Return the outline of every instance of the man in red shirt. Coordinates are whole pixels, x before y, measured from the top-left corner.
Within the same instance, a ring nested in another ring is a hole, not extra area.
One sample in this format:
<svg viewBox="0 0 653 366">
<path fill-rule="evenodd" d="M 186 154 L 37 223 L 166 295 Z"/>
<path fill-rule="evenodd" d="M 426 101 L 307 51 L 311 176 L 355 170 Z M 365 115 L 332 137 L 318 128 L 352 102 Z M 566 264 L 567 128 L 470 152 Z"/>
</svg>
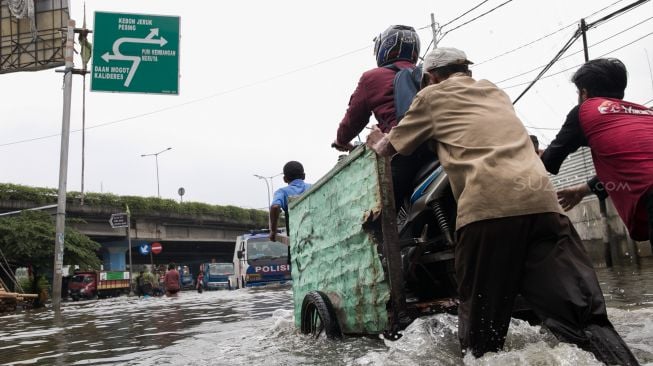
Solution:
<svg viewBox="0 0 653 366">
<path fill-rule="evenodd" d="M 175 295 L 180 289 L 179 273 L 176 269 L 174 263 L 170 263 L 168 266 L 168 270 L 165 275 L 165 278 L 164 282 L 167 296 Z"/>
<path fill-rule="evenodd" d="M 542 159 L 547 170 L 556 175 L 562 163 L 568 154 L 575 151 L 581 146 L 590 146 L 597 175 L 587 183 L 563 190 L 558 193 L 560 203 L 566 211 L 573 208 L 584 196 L 593 192 L 600 196 L 610 196 L 617 211 L 628 229 L 630 236 L 636 240 L 650 240 L 653 247 L 653 153 L 653 110 L 644 106 L 622 100 L 627 83 L 627 71 L 623 63 L 616 59 L 596 59 L 586 63 L 573 75 L 572 80 L 578 89 L 579 104 L 570 111 L 564 124 L 559 133 L 542 155 Z"/>
</svg>

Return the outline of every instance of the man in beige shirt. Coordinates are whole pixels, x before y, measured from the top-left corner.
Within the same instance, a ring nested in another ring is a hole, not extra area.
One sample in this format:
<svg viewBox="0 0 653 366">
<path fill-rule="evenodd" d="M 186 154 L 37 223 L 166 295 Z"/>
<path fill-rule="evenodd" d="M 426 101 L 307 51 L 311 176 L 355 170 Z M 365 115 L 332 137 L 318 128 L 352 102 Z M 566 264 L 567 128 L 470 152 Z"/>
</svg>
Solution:
<svg viewBox="0 0 653 366">
<path fill-rule="evenodd" d="M 590 260 L 577 233 L 568 218 L 562 214 L 554 189 L 523 125 L 516 115 L 508 96 L 490 81 L 472 79 L 465 53 L 453 48 L 439 48 L 426 55 L 423 68 L 429 75 L 431 85 L 418 93 L 403 120 L 386 135 L 376 128 L 368 137 L 367 144 L 380 155 L 389 156 L 394 154 L 409 155 L 424 142 L 433 145 L 447 174 L 458 206 L 455 258 L 456 274 L 460 299 L 459 316 L 459 336 L 463 352 L 470 350 L 477 357 L 501 350 L 505 340 L 516 295 L 521 293 L 544 323 L 562 341 L 575 343 L 608 364 L 638 364 L 636 360 L 607 318 L 604 299 Z"/>
</svg>

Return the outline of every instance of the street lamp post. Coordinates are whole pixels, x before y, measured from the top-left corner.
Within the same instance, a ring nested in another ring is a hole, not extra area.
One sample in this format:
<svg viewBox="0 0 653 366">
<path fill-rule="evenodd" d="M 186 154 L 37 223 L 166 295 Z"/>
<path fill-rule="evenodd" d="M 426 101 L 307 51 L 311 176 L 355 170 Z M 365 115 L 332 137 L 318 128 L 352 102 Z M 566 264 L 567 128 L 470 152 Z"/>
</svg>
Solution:
<svg viewBox="0 0 653 366">
<path fill-rule="evenodd" d="M 269 209 L 271 205 L 270 196 L 270 187 L 268 183 L 268 181 L 266 177 L 255 174 L 254 175 L 254 176 L 260 179 L 263 179 L 265 182 L 267 190 L 268 209 Z"/>
<path fill-rule="evenodd" d="M 172 147 L 168 147 L 168 148 L 163 150 L 156 153 L 148 154 L 142 154 L 141 157 L 153 156 L 155 157 L 156 167 L 157 191 L 157 194 L 160 199 L 160 192 L 159 179 L 158 160 L 158 155 L 172 149 Z"/>
<path fill-rule="evenodd" d="M 267 176 L 263 176 L 256 174 L 252 174 L 256 177 L 265 181 L 267 190 L 268 204 L 268 209 L 271 205 L 271 192 L 274 193 L 274 188 L 272 179 L 283 174 L 284 173 L 280 173 L 275 175 L 266 177 Z M 269 184 L 268 182 L 269 179 Z"/>
</svg>

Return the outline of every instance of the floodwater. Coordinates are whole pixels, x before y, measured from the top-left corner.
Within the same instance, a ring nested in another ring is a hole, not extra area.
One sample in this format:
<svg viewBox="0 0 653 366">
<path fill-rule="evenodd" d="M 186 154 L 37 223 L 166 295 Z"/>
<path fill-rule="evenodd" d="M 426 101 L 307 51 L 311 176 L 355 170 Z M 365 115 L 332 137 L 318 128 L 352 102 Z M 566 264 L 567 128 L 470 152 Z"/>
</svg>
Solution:
<svg viewBox="0 0 653 366">
<path fill-rule="evenodd" d="M 39 310 L 0 316 L 0 364 L 13 365 L 416 365 L 601 365 L 592 355 L 568 344 L 558 343 L 550 333 L 521 321 L 513 320 L 504 351 L 477 359 L 471 357 L 461 358 L 456 334 L 457 322 L 455 316 L 439 315 L 418 319 L 406 329 L 402 338 L 395 343 L 372 337 L 347 337 L 342 341 L 316 340 L 300 334 L 294 325 L 292 311 L 292 295 L 289 287 L 266 288 L 197 293 L 185 291 L 176 298 L 119 298 L 63 304 L 61 318 L 55 318 L 51 310 Z M 611 320 L 642 364 L 653 365 L 653 258 L 642 259 L 641 266 L 597 270 L 608 305 Z"/>
</svg>

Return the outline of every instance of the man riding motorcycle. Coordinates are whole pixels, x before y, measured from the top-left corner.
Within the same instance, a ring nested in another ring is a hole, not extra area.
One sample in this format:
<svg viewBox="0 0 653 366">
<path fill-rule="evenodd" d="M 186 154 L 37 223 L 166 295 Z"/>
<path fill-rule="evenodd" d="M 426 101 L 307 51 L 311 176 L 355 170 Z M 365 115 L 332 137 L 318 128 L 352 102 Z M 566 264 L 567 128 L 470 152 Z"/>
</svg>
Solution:
<svg viewBox="0 0 653 366">
<path fill-rule="evenodd" d="M 388 28 L 375 39 L 374 53 L 376 60 L 377 67 L 363 73 L 354 92 L 350 98 L 349 105 L 345 115 L 339 125 L 336 138 L 331 146 L 340 151 L 350 151 L 354 147 L 351 142 L 366 126 L 372 113 L 377 121 L 377 127 L 386 133 L 399 123 L 396 111 L 393 82 L 398 69 L 414 69 L 419 58 L 420 46 L 420 38 L 413 27 L 402 25 L 393 25 Z M 409 158 L 398 156 L 392 161 L 392 172 L 396 207 L 400 206 L 404 195 L 409 189 L 416 172 L 426 163 L 435 159 L 434 155 L 427 147 L 420 149 Z"/>
</svg>

